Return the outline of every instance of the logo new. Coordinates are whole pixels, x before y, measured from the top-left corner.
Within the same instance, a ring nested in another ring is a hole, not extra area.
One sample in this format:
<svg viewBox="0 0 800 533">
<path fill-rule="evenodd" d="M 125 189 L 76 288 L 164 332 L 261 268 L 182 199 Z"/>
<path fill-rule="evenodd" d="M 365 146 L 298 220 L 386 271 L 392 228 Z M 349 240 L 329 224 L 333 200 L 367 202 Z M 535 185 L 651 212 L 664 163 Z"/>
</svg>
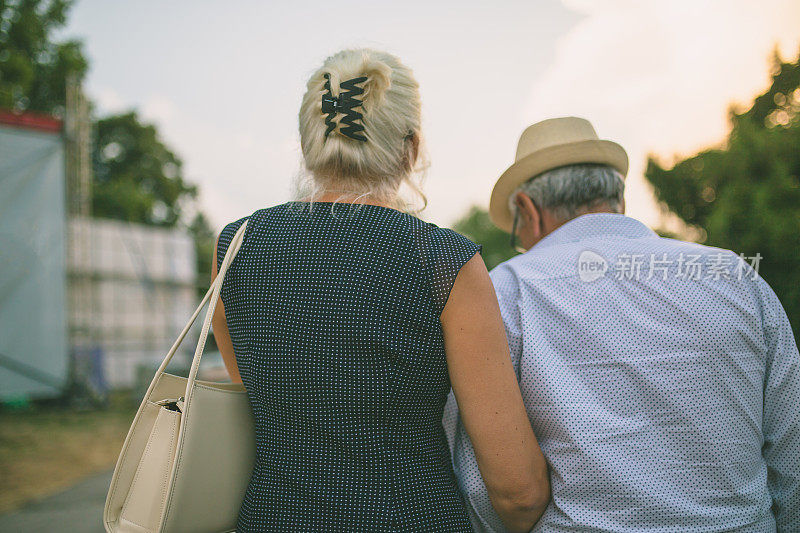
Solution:
<svg viewBox="0 0 800 533">
<path fill-rule="evenodd" d="M 578 273 L 581 280 L 585 282 L 592 282 L 605 275 L 608 269 L 608 263 L 603 257 L 596 253 L 589 250 L 583 250 L 579 256 L 578 261 Z"/>
</svg>

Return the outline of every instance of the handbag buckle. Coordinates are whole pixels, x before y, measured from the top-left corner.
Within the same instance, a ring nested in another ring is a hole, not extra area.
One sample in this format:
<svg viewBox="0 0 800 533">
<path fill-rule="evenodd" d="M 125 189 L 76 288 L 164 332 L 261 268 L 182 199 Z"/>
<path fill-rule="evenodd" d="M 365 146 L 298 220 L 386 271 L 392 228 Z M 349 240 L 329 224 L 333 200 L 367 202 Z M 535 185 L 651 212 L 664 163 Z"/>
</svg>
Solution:
<svg viewBox="0 0 800 533">
<path fill-rule="evenodd" d="M 168 410 L 172 411 L 183 412 L 185 398 L 182 396 L 176 399 L 166 399 L 156 402 L 156 404 L 163 407 Z"/>
</svg>

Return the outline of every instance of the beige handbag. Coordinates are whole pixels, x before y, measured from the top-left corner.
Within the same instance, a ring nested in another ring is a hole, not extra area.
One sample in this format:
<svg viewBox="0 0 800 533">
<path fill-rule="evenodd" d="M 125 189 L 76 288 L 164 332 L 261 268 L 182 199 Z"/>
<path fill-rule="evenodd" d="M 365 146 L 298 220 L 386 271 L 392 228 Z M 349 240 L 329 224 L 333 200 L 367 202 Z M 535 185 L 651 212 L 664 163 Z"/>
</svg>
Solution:
<svg viewBox="0 0 800 533">
<path fill-rule="evenodd" d="M 157 370 L 131 426 L 116 464 L 105 504 L 103 520 L 106 531 L 118 533 L 174 532 L 213 533 L 233 531 L 252 471 L 255 455 L 255 436 L 251 408 L 242 384 L 205 382 L 195 379 L 225 274 L 242 244 L 246 221 L 232 239 L 217 276 L 200 304 Z M 166 367 L 205 304 L 210 300 L 188 377 L 184 378 L 165 373 Z"/>
</svg>

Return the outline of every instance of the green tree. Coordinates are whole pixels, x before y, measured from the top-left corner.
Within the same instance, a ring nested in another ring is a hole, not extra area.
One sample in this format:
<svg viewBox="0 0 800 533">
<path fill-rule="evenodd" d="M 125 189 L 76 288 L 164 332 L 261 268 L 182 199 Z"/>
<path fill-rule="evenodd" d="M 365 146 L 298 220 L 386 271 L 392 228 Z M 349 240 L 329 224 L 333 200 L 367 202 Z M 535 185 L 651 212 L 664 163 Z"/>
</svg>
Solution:
<svg viewBox="0 0 800 533">
<path fill-rule="evenodd" d="M 215 249 L 216 235 L 206 216 L 198 211 L 188 228 L 194 239 L 196 255 L 196 265 L 198 277 L 198 296 L 202 297 L 205 293 L 211 280 L 211 267 L 212 255 Z"/>
<path fill-rule="evenodd" d="M 123 114 L 107 117 L 97 121 L 95 141 L 92 159 L 94 174 L 92 210 L 95 216 L 159 226 L 172 227 L 179 222 L 184 211 L 197 197 L 197 187 L 186 182 L 182 175 L 182 161 L 160 140 L 155 126 L 141 123 L 134 111 Z"/>
<path fill-rule="evenodd" d="M 197 186 L 186 182 L 182 173 L 182 161 L 161 140 L 154 125 L 142 123 L 134 111 L 122 114 L 106 117 L 96 122 L 94 147 L 92 156 L 94 177 L 92 196 L 93 216 L 118 219 L 132 222 L 165 227 L 185 225 L 193 237 L 197 258 L 198 286 L 199 296 L 203 295 L 210 279 L 210 259 L 216 237 L 205 215 L 197 210 Z"/>
<path fill-rule="evenodd" d="M 768 90 L 756 98 L 750 108 L 738 113 L 732 109 L 730 115 L 731 131 L 721 146 L 705 150 L 666 169 L 653 155 L 649 158 L 645 175 L 654 187 L 657 198 L 687 223 L 703 230 L 705 244 L 730 249 L 748 256 L 762 255 L 759 274 L 772 286 L 785 308 L 797 335 L 800 329 L 800 157 L 800 57 L 795 62 L 785 62 L 776 54 L 773 62 L 772 83 Z"/>
<path fill-rule="evenodd" d="M 67 13 L 72 3 L 68 0 L 0 0 L 0 107 L 20 111 L 30 110 L 63 117 L 66 94 L 66 80 L 70 73 L 82 77 L 88 69 L 88 62 L 83 53 L 81 42 L 76 40 L 53 42 L 53 33 L 65 25 Z"/>
<path fill-rule="evenodd" d="M 478 244 L 482 245 L 482 256 L 489 270 L 501 263 L 517 254 L 510 246 L 510 235 L 494 226 L 490 220 L 486 210 L 474 205 L 465 215 L 454 224 L 453 229 L 466 236 Z"/>
</svg>

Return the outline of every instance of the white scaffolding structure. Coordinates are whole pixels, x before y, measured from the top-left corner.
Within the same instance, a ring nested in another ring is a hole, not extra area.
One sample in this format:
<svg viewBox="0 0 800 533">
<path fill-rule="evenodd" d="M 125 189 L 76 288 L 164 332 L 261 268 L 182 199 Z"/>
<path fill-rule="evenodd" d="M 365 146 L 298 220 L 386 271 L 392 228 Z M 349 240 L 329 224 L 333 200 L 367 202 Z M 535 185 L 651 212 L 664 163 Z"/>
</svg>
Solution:
<svg viewBox="0 0 800 533">
<path fill-rule="evenodd" d="M 69 321 L 75 332 L 87 332 L 102 355 L 105 379 L 110 387 L 127 387 L 135 385 L 137 366 L 162 359 L 196 306 L 196 265 L 193 239 L 185 230 L 159 228 L 119 221 L 73 217 L 68 224 L 69 241 L 72 247 L 67 268 L 70 275 L 70 302 Z"/>
</svg>

